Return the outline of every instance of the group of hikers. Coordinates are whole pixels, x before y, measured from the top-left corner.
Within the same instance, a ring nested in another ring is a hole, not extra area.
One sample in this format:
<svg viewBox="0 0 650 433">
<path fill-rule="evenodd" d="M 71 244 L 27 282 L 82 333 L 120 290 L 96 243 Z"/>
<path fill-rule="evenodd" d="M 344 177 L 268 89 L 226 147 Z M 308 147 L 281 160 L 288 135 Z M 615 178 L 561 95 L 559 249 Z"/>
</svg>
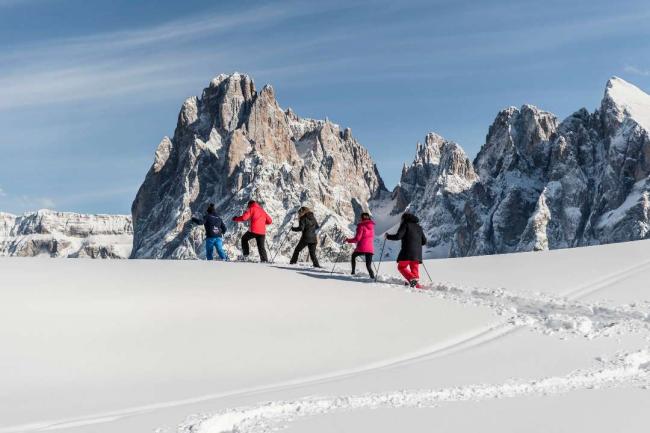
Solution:
<svg viewBox="0 0 650 433">
<path fill-rule="evenodd" d="M 398 270 L 405 279 L 407 284 L 414 288 L 421 288 L 419 281 L 419 266 L 422 261 L 422 249 L 427 240 L 417 217 L 407 211 L 401 216 L 401 223 L 396 233 L 384 235 L 385 240 L 401 241 L 401 248 L 397 257 Z M 268 262 L 266 247 L 266 226 L 272 224 L 273 220 L 257 201 L 250 200 L 244 213 L 231 219 L 237 223 L 249 222 L 249 229 L 241 238 L 242 255 L 245 259 L 250 255 L 249 241 L 255 239 L 261 262 Z M 345 243 L 356 244 L 351 257 L 351 273 L 355 275 L 357 258 L 363 256 L 370 279 L 376 279 L 372 264 L 374 253 L 375 223 L 368 212 L 361 213 L 354 238 L 345 239 Z M 301 207 L 298 211 L 298 226 L 291 227 L 291 231 L 300 232 L 301 236 L 291 257 L 290 264 L 296 264 L 302 251 L 307 248 L 314 267 L 321 268 L 316 253 L 318 223 L 312 211 L 306 207 Z M 192 217 L 192 222 L 204 225 L 206 237 L 206 260 L 213 260 L 215 248 L 220 260 L 230 260 L 223 247 L 223 237 L 227 229 L 223 221 L 218 215 L 214 204 L 210 203 L 203 219 Z"/>
</svg>

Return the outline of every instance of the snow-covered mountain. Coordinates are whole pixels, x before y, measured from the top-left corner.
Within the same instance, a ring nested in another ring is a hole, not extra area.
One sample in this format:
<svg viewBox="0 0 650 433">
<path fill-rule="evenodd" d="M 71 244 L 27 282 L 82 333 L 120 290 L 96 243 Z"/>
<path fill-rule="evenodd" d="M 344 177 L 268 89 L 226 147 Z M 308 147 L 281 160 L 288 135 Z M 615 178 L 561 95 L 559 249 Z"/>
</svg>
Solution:
<svg viewBox="0 0 650 433">
<path fill-rule="evenodd" d="M 448 256 L 447 246 L 454 244 L 456 237 L 462 241 L 462 235 L 457 235 L 459 222 L 464 220 L 465 205 L 470 198 L 472 189 L 478 178 L 470 161 L 460 146 L 434 133 L 430 133 L 425 137 L 424 144 L 417 143 L 415 160 L 403 168 L 400 183 L 393 191 L 392 198 L 394 205 L 391 214 L 397 215 L 406 209 L 422 218 L 426 225 L 430 248 L 427 254 L 431 256 Z"/>
<path fill-rule="evenodd" d="M 120 215 L 87 215 L 75 213 L 41 210 L 19 216 L 0 212 L 0 256 L 31 257 L 35 256 L 99 258 L 128 258 L 131 250 L 133 229 L 130 216 Z"/>
<path fill-rule="evenodd" d="M 155 159 L 133 203 L 134 240 L 132 258 L 195 258 L 202 255 L 203 229 L 191 223 L 191 215 L 203 213 L 209 202 L 214 202 L 229 228 L 225 247 L 235 254 L 239 249 L 237 240 L 246 227 L 229 222 L 232 216 L 241 212 L 250 198 L 262 203 L 274 221 L 266 238 L 272 251 L 280 245 L 288 228 L 295 223 L 296 210 L 302 205 L 312 207 L 321 225 L 320 235 L 321 255 L 332 258 L 338 254 L 343 235 L 348 234 L 357 214 L 368 208 L 368 201 L 387 192 L 368 151 L 353 138 L 350 129 L 343 129 L 329 121 L 301 119 L 292 110 L 281 110 L 270 85 L 257 91 L 251 78 L 246 75 L 235 73 L 214 78 L 200 96 L 187 99 L 181 108 L 174 136 L 163 138 L 156 152 Z M 288 255 L 296 240 L 284 244 L 281 255 Z"/>
<path fill-rule="evenodd" d="M 428 136 L 424 145 L 418 145 L 415 162 L 403 170 L 402 181 L 394 193 L 399 211 L 405 207 L 404 196 L 409 202 L 409 209 L 421 216 L 429 237 L 428 256 L 462 256 L 563 248 L 643 239 L 648 236 L 650 217 L 650 96 L 622 79 L 614 77 L 608 81 L 600 108 L 591 113 L 582 108 L 560 123 L 555 116 L 530 105 L 502 110 L 490 128 L 485 143 L 473 163 L 469 162 L 460 148 L 435 135 Z M 451 167 L 443 161 L 454 161 Z"/>
<path fill-rule="evenodd" d="M 75 257 L 194 258 L 203 257 L 203 229 L 191 222 L 192 215 L 202 214 L 208 203 L 214 201 L 229 227 L 226 245 L 231 254 L 239 254 L 238 239 L 247 226 L 230 223 L 231 217 L 241 212 L 250 198 L 261 201 L 274 220 L 266 240 L 272 253 L 281 245 L 280 257 L 288 257 L 298 236 L 294 234 L 282 244 L 300 205 L 312 206 L 322 227 L 319 237 L 322 258 L 333 259 L 339 255 L 342 237 L 349 235 L 358 213 L 370 208 L 378 218 L 379 233 L 393 225 L 406 208 L 420 216 L 428 237 L 427 257 L 464 256 L 551 249 L 646 239 L 650 230 L 650 96 L 616 76 L 608 81 L 601 106 L 592 113 L 583 108 L 561 122 L 552 114 L 530 105 L 506 108 L 497 115 L 477 156 L 472 163 L 459 145 L 431 132 L 417 146 L 414 161 L 403 168 L 400 183 L 391 194 L 386 189 L 369 152 L 353 138 L 351 131 L 326 120 L 302 119 L 291 110 L 281 110 L 270 85 L 257 92 L 251 77 L 237 73 L 215 77 L 200 96 L 187 99 L 181 109 L 173 138 L 164 137 L 156 150 L 154 161 L 132 205 L 133 230 L 128 216 L 88 215 L 42 211 L 18 217 L 0 212 L 0 255 Z"/>
</svg>

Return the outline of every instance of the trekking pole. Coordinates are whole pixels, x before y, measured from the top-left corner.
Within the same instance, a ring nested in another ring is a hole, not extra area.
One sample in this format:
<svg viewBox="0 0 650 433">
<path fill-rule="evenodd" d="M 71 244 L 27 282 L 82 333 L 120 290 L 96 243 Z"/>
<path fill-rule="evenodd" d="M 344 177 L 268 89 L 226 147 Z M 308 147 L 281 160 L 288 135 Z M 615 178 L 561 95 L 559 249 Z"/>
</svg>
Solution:
<svg viewBox="0 0 650 433">
<path fill-rule="evenodd" d="M 385 237 L 383 242 L 380 255 L 379 260 L 377 267 L 377 269 L 374 280 L 377 281 L 377 280 L 379 273 L 379 269 L 382 261 L 384 249 L 386 242 L 387 239 Z"/>
<path fill-rule="evenodd" d="M 335 269 L 336 264 L 337 264 L 341 257 L 344 253 L 345 252 L 342 247 L 341 250 L 338 255 L 330 273 L 330 277 L 332 275 Z"/>
<path fill-rule="evenodd" d="M 271 260 L 271 264 L 275 262 L 275 259 L 281 250 L 282 247 L 288 238 L 290 233 L 291 233 L 291 229 L 289 228 L 286 233 L 279 246 L 276 250 Z"/>
<path fill-rule="evenodd" d="M 271 263 L 274 263 L 275 259 L 281 250 L 282 247 L 288 238 L 292 230 L 291 231 L 291 226 L 289 226 L 285 235 L 275 253 L 272 258 Z M 296 209 L 295 206 L 290 213 L 294 213 Z"/>
<path fill-rule="evenodd" d="M 268 251 L 267 254 L 271 251 L 267 240 L 266 238 L 264 239 L 266 250 Z M 267 263 L 268 261 L 268 254 L 267 256 Z"/>
<path fill-rule="evenodd" d="M 427 275 L 431 283 L 433 284 L 433 281 L 426 266 L 424 262 L 424 259 L 422 262 L 423 269 L 424 268 Z"/>
</svg>

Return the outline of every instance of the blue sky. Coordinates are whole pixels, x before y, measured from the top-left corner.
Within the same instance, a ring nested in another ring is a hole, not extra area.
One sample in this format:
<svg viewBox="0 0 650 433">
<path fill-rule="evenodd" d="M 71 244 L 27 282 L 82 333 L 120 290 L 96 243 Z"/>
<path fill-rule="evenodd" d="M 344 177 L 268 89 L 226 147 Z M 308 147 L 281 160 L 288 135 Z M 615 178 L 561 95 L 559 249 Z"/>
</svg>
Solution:
<svg viewBox="0 0 650 433">
<path fill-rule="evenodd" d="M 403 162 L 412 160 L 416 142 L 431 130 L 460 143 L 472 159 L 484 141 L 487 130 L 500 108 L 531 103 L 563 117 L 582 107 L 597 108 L 609 76 L 618 75 L 648 91 L 650 87 L 650 2 L 640 1 L 461 1 L 255 1 L 139 0 L 0 0 L 0 210 L 18 213 L 43 207 L 93 213 L 129 213 L 133 198 L 152 161 L 155 148 L 163 135 L 172 135 L 179 108 L 186 97 L 199 94 L 213 76 L 223 72 L 241 71 L 252 75 L 259 90 L 265 83 L 272 83 L 282 107 L 292 107 L 300 116 L 329 119 L 352 129 L 354 136 L 371 151 L 389 188 L 397 182 Z"/>
</svg>

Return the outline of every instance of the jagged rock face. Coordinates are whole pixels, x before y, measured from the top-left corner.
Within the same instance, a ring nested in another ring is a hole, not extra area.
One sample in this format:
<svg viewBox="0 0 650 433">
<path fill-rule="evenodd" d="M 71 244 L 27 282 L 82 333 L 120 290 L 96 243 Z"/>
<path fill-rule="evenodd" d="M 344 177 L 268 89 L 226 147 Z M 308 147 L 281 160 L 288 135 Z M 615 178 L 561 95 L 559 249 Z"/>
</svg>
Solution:
<svg viewBox="0 0 650 433">
<path fill-rule="evenodd" d="M 485 195 L 481 200 L 474 200 L 471 205 L 474 214 L 479 215 L 480 227 L 469 247 L 469 251 L 459 251 L 462 255 L 471 254 L 487 254 L 517 251 L 521 238 L 544 184 L 544 175 L 549 153 L 549 143 L 554 138 L 557 128 L 557 120 L 552 114 L 540 110 L 532 106 L 526 105 L 518 109 L 511 107 L 499 113 L 488 134 L 484 145 L 474 161 L 475 168 L 481 179 Z"/>
<path fill-rule="evenodd" d="M 467 189 L 443 199 L 434 199 L 440 181 L 429 176 L 424 193 L 414 194 L 409 209 L 426 216 L 423 223 L 429 232 L 437 230 L 445 235 L 432 238 L 428 247 L 439 252 L 449 249 L 449 256 L 461 256 L 563 248 L 648 238 L 650 223 L 650 96 L 621 79 L 613 78 L 608 83 L 601 107 L 591 114 L 583 108 L 558 124 L 553 115 L 531 106 L 506 109 L 500 113 L 489 130 L 486 141 L 473 164 L 478 179 Z M 462 214 L 449 212 L 451 202 L 455 210 L 463 209 Z M 436 217 L 444 212 L 448 213 L 444 218 Z"/>
<path fill-rule="evenodd" d="M 369 153 L 353 138 L 350 129 L 342 130 L 330 122 L 300 118 L 290 110 L 284 111 L 279 107 L 272 88 L 268 85 L 258 92 L 249 76 L 238 74 L 217 76 L 199 97 L 188 98 L 182 107 L 173 138 L 164 138 L 157 149 L 154 162 L 133 203 L 134 241 L 132 258 L 195 258 L 203 256 L 203 229 L 191 224 L 191 215 L 203 213 L 209 202 L 214 202 L 229 228 L 225 247 L 234 255 L 240 247 L 236 241 L 247 227 L 230 223 L 231 217 L 242 212 L 249 199 L 259 200 L 274 220 L 267 237 L 272 250 L 279 245 L 288 227 L 294 224 L 297 208 L 302 205 L 312 207 L 322 226 L 319 235 L 323 256 L 335 256 L 338 252 L 342 236 L 348 232 L 357 215 L 368 207 L 368 201 L 386 191 Z M 295 240 L 284 244 L 280 255 L 287 257 Z"/>
<path fill-rule="evenodd" d="M 532 245 L 532 249 L 559 248 L 625 241 L 646 238 L 648 231 L 648 189 L 646 184 L 650 169 L 648 157 L 650 149 L 649 133 L 646 127 L 650 125 L 650 97 L 637 88 L 622 80 L 613 77 L 608 83 L 600 108 L 591 115 L 582 109 L 561 123 L 557 137 L 552 144 L 552 151 L 546 178 L 547 182 L 538 204 L 539 214 L 532 217 L 545 222 L 535 229 L 533 223 L 523 238 L 520 250 L 531 249 L 531 239 L 536 238 L 542 241 L 537 245 Z M 647 111 L 643 111 L 644 103 Z"/>
<path fill-rule="evenodd" d="M 437 168 L 441 157 L 441 152 L 447 141 L 442 137 L 434 133 L 430 133 L 425 137 L 424 144 L 418 142 L 416 148 L 416 155 L 414 160 L 409 166 L 404 165 L 399 183 L 392 193 L 392 199 L 396 202 L 392 214 L 402 213 L 405 209 L 414 198 L 422 195 L 427 187 L 428 183 L 432 180 L 437 172 Z"/>
<path fill-rule="evenodd" d="M 131 250 L 133 230 L 130 217 L 121 215 L 86 215 L 73 213 L 43 210 L 18 216 L 0 213 L 0 256 L 34 257 L 32 256 L 104 258 L 128 258 Z"/>
<path fill-rule="evenodd" d="M 459 225 L 465 218 L 465 204 L 471 195 L 471 191 L 478 178 L 470 161 L 459 145 L 433 133 L 429 133 L 425 138 L 424 144 L 418 143 L 416 147 L 416 156 L 412 164 L 404 167 L 399 185 L 394 189 L 392 198 L 395 203 L 392 213 L 398 213 L 404 210 L 404 202 L 410 202 L 409 211 L 419 216 L 425 223 L 428 244 L 425 254 L 429 257 L 444 257 L 452 255 L 467 241 L 457 234 Z"/>
</svg>

